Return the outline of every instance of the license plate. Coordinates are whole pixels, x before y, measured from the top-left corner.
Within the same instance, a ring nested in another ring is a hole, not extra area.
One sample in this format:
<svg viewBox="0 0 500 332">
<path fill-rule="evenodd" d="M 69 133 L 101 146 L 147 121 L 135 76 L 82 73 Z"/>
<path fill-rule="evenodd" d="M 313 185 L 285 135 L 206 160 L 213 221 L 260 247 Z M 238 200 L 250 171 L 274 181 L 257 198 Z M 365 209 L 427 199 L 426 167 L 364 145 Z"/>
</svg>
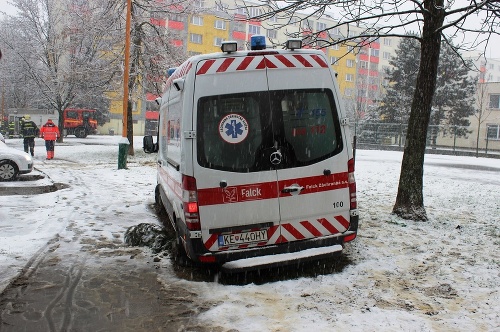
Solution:
<svg viewBox="0 0 500 332">
<path fill-rule="evenodd" d="M 218 242 L 219 246 L 224 246 L 244 244 L 252 243 L 257 242 L 266 242 L 268 239 L 267 230 L 259 230 L 257 231 L 253 231 L 230 234 L 219 235 Z"/>
</svg>

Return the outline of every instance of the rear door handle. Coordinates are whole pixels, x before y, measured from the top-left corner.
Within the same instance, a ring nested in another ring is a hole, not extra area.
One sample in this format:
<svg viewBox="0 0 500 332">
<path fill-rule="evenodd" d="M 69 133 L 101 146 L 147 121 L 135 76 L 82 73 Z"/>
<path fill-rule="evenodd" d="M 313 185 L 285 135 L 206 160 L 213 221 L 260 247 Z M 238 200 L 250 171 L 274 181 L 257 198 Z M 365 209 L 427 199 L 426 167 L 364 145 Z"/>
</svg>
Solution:
<svg viewBox="0 0 500 332">
<path fill-rule="evenodd" d="M 281 192 L 284 193 L 300 193 L 301 190 L 305 188 L 296 184 L 294 184 L 288 187 L 284 187 Z"/>
</svg>

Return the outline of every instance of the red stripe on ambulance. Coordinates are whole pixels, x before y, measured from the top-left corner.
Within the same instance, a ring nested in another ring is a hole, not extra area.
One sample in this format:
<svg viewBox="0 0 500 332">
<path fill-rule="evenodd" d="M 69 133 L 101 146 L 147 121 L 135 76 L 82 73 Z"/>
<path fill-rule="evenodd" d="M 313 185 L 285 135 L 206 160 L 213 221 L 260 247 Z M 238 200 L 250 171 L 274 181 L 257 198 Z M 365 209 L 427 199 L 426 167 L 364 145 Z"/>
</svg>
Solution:
<svg viewBox="0 0 500 332">
<path fill-rule="evenodd" d="M 337 234 L 345 232 L 349 227 L 349 223 L 345 217 L 340 215 L 329 218 L 322 218 L 315 220 L 302 220 L 304 221 L 282 223 L 279 225 L 272 226 L 267 230 L 268 242 L 249 243 L 232 246 L 223 246 L 219 247 L 217 239 L 220 234 L 212 234 L 202 237 L 207 239 L 204 243 L 206 248 L 211 251 L 222 251 L 242 249 L 253 248 L 268 245 L 272 245 L 306 239 Z M 236 231 L 229 234 L 238 234 L 242 231 Z"/>
<path fill-rule="evenodd" d="M 322 233 L 308 221 L 302 221 L 300 222 L 303 227 L 314 236 L 317 237 L 322 235 Z"/>
<path fill-rule="evenodd" d="M 277 69 L 302 68 L 327 68 L 328 66 L 324 60 L 322 60 L 320 56 L 312 54 L 301 54 L 285 55 L 280 54 L 276 55 L 266 55 L 265 58 L 252 56 L 214 59 L 205 60 L 195 75 L 200 75 L 222 73 L 250 70 Z"/>
<path fill-rule="evenodd" d="M 202 75 L 207 73 L 207 72 L 212 66 L 216 61 L 216 60 L 211 59 L 213 60 L 206 60 L 196 74 L 198 75 Z"/>
<path fill-rule="evenodd" d="M 199 206 L 215 205 L 220 204 L 239 203 L 249 201 L 290 197 L 292 193 L 285 193 L 281 192 L 282 188 L 296 184 L 304 188 L 300 191 L 300 195 L 303 195 L 328 191 L 348 188 L 348 172 L 341 172 L 327 176 L 323 175 L 310 177 L 283 180 L 278 182 L 269 182 L 239 185 L 235 186 L 229 186 L 225 188 L 215 187 L 198 189 L 198 202 Z"/>
<path fill-rule="evenodd" d="M 275 57 L 279 60 L 287 67 L 295 67 L 295 66 L 288 58 L 283 55 L 276 55 Z"/>
<path fill-rule="evenodd" d="M 216 72 L 225 72 L 233 62 L 236 59 L 234 58 L 225 58 L 221 66 L 218 68 Z"/>
<path fill-rule="evenodd" d="M 329 66 L 328 65 L 322 58 L 317 55 L 311 55 L 311 59 L 312 57 L 320 66 L 325 68 Z"/>
<path fill-rule="evenodd" d="M 243 60 L 236 69 L 237 70 L 246 70 L 250 64 L 254 59 L 256 57 L 245 57 Z"/>
</svg>

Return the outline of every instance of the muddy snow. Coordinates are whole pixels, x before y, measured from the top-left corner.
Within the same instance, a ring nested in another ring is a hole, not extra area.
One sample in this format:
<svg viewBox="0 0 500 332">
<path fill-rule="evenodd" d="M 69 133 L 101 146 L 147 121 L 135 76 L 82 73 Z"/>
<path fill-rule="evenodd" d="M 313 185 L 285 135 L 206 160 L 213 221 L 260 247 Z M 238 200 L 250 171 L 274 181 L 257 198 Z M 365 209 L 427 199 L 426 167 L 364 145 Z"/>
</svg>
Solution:
<svg viewBox="0 0 500 332">
<path fill-rule="evenodd" d="M 429 222 L 404 221 L 390 214 L 396 196 L 402 153 L 396 152 L 358 150 L 356 168 L 360 225 L 358 238 L 347 246 L 339 263 L 321 261 L 317 267 L 304 267 L 304 271 L 277 269 L 269 272 L 269 278 L 241 277 L 242 283 L 226 282 L 219 273 L 207 274 L 200 278 L 197 271 L 174 266 L 167 253 L 158 255 L 146 248 L 127 247 L 124 243 L 124 233 L 129 227 L 143 223 L 161 225 L 160 217 L 154 207 L 154 188 L 156 181 L 155 156 L 142 153 L 140 136 L 136 138 L 136 155 L 128 158 L 128 170 L 117 170 L 118 137 L 91 136 L 86 139 L 66 138 L 64 143 L 55 147 L 55 160 L 45 161 L 43 142 L 38 142 L 35 152 L 36 170 L 32 175 L 42 175 L 44 180 L 19 181 L 16 186 L 25 188 L 23 192 L 12 192 L 12 184 L 0 183 L 0 285 L 3 323 L 12 316 L 12 290 L 20 280 L 15 278 L 40 263 L 39 275 L 51 263 L 62 271 L 51 283 L 68 278 L 75 281 L 65 292 L 77 294 L 104 275 L 129 273 L 137 282 L 126 283 L 123 277 L 114 278 L 114 295 L 107 297 L 90 292 L 86 299 L 54 302 L 57 292 L 44 291 L 37 294 L 49 305 L 53 303 L 52 313 L 70 311 L 92 303 L 97 308 L 111 308 L 112 297 L 128 299 L 131 293 L 141 308 L 150 305 L 168 312 L 161 302 L 169 299 L 185 304 L 184 321 L 177 323 L 175 330 L 202 328 L 215 331 L 325 331 L 337 330 L 356 331 L 500 331 L 500 159 L 427 155 L 424 182 L 425 203 Z M 52 319 L 54 326 L 89 327 L 95 310 L 86 308 L 85 316 L 74 314 L 68 318 Z M 57 185 L 55 191 L 39 192 L 28 189 L 41 181 Z M 117 314 L 115 319 L 140 316 L 137 308 L 124 306 L 124 314 Z M 43 320 L 47 325 L 47 309 L 31 314 L 32 321 Z M 145 284 L 159 283 L 148 288 L 141 300 L 140 281 L 143 272 Z M 22 140 L 7 140 L 7 144 L 22 150 Z"/>
</svg>

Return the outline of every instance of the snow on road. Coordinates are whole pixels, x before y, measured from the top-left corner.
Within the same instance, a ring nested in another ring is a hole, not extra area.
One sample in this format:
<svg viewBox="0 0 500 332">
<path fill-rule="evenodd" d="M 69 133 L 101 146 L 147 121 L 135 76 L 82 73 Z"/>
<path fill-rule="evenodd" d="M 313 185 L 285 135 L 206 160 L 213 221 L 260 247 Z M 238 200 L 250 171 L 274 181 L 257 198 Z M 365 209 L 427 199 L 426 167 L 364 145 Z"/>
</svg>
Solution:
<svg viewBox="0 0 500 332">
<path fill-rule="evenodd" d="M 425 203 L 429 222 L 415 222 L 402 220 L 390 214 L 396 196 L 402 153 L 358 150 L 357 154 L 356 173 L 360 214 L 359 238 L 347 245 L 345 254 L 351 261 L 341 272 L 267 283 L 260 285 L 230 286 L 212 282 L 201 282 L 179 279 L 168 269 L 157 270 L 167 288 L 179 284 L 188 287 L 202 299 L 216 304 L 197 318 L 221 331 L 317 331 L 345 330 L 350 331 L 500 331 L 500 159 L 427 155 L 424 182 Z M 142 222 L 158 223 L 157 218 L 148 206 L 154 202 L 153 191 L 155 183 L 155 156 L 142 154 L 140 138 L 136 138 L 136 157 L 129 157 L 129 170 L 117 170 L 118 137 L 92 136 L 84 140 L 67 138 L 65 143 L 56 147 L 56 159 L 50 162 L 42 159 L 43 146 L 38 143 L 36 167 L 54 181 L 69 184 L 70 188 L 40 195 L 0 196 L 0 291 L 48 240 L 64 230 L 70 222 L 76 222 L 89 241 L 99 239 L 122 240 L 124 231 L 128 226 Z M 21 143 L 8 139 L 7 144 L 22 149 Z M 171 261 L 163 260 L 162 265 L 169 265 Z M 90 198 L 87 192 L 95 193 Z"/>
</svg>

